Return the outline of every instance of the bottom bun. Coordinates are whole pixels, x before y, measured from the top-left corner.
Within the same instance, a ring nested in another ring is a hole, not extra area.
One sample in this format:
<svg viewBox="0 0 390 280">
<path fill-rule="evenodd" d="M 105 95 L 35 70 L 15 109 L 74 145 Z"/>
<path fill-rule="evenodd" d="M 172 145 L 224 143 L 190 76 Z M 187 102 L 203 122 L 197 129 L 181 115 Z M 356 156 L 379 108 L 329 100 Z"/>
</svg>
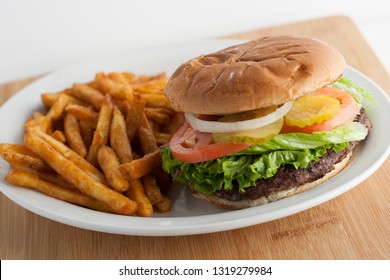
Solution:
<svg viewBox="0 0 390 280">
<path fill-rule="evenodd" d="M 195 192 L 192 194 L 196 197 L 207 201 L 221 208 L 230 209 L 240 209 L 252 207 L 259 205 L 265 204 L 279 200 L 302 192 L 310 189 L 322 183 L 331 178 L 337 174 L 346 167 L 350 160 L 352 153 L 351 151 L 343 160 L 338 163 L 334 165 L 334 169 L 326 174 L 321 178 L 303 185 L 289 189 L 281 191 L 274 192 L 266 196 L 262 196 L 256 199 L 252 200 L 248 199 L 236 201 L 231 201 L 217 196 L 212 194 L 210 195 L 206 195 L 201 193 Z"/>
</svg>

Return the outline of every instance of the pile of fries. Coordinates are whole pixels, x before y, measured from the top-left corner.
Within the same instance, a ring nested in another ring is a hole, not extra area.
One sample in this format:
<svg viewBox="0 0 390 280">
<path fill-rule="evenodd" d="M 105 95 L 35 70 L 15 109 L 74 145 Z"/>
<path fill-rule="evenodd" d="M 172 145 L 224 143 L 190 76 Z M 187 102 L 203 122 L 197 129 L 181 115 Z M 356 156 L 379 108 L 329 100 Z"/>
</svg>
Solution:
<svg viewBox="0 0 390 280">
<path fill-rule="evenodd" d="M 162 93 L 168 79 L 164 73 L 152 76 L 138 75 L 127 72 L 97 73 L 94 80 L 88 83 L 75 83 L 72 87 L 57 93 L 45 93 L 40 96 L 46 113 L 37 111 L 25 122 L 25 132 L 24 145 L 14 144 L 0 144 L 0 154 L 13 168 L 5 177 L 6 181 L 14 185 L 34 189 L 55 198 L 95 210 L 125 215 L 149 216 L 155 211 L 163 213 L 170 211 L 172 202 L 163 192 L 170 186 L 170 177 L 162 170 L 159 148 L 169 143 L 172 134 L 180 127 L 184 120 L 183 115 L 171 109 L 168 101 Z"/>
</svg>

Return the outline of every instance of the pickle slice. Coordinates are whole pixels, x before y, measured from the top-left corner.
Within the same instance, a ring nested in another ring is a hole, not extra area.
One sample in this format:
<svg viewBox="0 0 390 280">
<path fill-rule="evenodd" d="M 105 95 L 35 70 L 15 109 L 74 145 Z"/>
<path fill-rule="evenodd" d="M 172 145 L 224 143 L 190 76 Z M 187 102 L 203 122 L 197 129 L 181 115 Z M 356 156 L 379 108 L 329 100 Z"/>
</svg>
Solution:
<svg viewBox="0 0 390 280">
<path fill-rule="evenodd" d="M 215 143 L 231 143 L 244 144 L 242 143 L 249 144 L 259 144 L 264 143 L 274 138 L 280 131 L 283 125 L 283 117 L 275 122 L 260 128 L 249 130 L 235 132 L 223 133 L 213 133 L 213 139 Z"/>
<path fill-rule="evenodd" d="M 290 126 L 296 126 L 302 128 L 306 126 L 311 125 L 315 123 L 320 123 L 328 120 L 332 118 L 337 115 L 340 111 L 340 104 L 338 100 L 329 96 L 321 95 L 311 96 L 313 95 L 305 95 L 295 100 L 291 109 L 285 116 L 285 123 Z"/>
</svg>

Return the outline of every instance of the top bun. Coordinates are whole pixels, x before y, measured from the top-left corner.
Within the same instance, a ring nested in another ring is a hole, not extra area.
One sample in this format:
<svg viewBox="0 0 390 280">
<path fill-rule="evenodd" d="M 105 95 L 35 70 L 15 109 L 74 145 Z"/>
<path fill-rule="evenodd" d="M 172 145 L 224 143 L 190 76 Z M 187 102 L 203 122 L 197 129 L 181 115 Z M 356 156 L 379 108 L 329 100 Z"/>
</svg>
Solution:
<svg viewBox="0 0 390 280">
<path fill-rule="evenodd" d="M 266 37 L 229 47 L 214 53 L 199 56 L 181 65 L 170 78 L 164 92 L 171 104 L 172 108 L 178 111 L 200 114 L 230 114 L 282 104 L 317 90 L 334 82 L 341 76 L 345 68 L 345 61 L 343 57 L 336 49 L 321 41 L 305 37 L 285 36 L 278 37 Z"/>
</svg>

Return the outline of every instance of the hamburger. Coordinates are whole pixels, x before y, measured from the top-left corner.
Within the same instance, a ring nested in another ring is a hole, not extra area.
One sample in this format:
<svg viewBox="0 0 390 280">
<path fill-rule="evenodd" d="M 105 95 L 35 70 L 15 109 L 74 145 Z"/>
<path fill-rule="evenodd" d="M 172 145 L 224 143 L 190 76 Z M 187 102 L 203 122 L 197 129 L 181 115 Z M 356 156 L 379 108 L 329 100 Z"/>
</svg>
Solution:
<svg viewBox="0 0 390 280">
<path fill-rule="evenodd" d="M 312 188 L 336 175 L 348 164 L 353 150 L 359 142 L 365 139 L 372 125 L 364 111 L 364 100 L 373 100 L 369 93 L 342 76 L 346 66 L 344 57 L 333 47 L 321 41 L 305 37 L 281 36 L 262 38 L 229 47 L 213 53 L 199 56 L 180 65 L 170 78 L 164 91 L 173 109 L 185 113 L 186 121 L 172 138 L 169 146 L 161 149 L 164 170 L 173 175 L 174 179 L 189 186 L 195 196 L 223 208 L 240 209 L 276 201 Z"/>
</svg>

